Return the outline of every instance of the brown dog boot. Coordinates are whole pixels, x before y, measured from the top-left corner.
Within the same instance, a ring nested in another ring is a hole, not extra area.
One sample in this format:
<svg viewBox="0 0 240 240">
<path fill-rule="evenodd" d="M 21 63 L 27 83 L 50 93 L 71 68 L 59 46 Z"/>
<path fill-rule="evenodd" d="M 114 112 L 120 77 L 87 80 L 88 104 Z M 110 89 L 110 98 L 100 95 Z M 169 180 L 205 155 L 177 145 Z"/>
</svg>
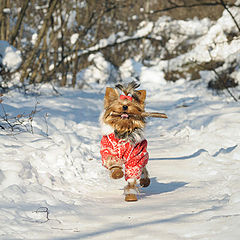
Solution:
<svg viewBox="0 0 240 240">
<path fill-rule="evenodd" d="M 122 167 L 118 166 L 113 166 L 112 168 L 111 166 L 110 173 L 111 178 L 115 179 L 119 179 L 123 177 L 124 174 L 122 170 Z"/>
<path fill-rule="evenodd" d="M 150 180 L 148 172 L 146 168 L 146 165 L 143 169 L 140 181 L 140 186 L 144 187 L 148 187 L 150 184 Z"/>
<path fill-rule="evenodd" d="M 150 180 L 147 176 L 147 178 L 141 178 L 140 181 L 140 186 L 144 187 L 148 187 L 150 184 Z"/>
<path fill-rule="evenodd" d="M 138 199 L 137 200 L 137 195 L 135 194 L 126 194 L 125 197 L 125 201 L 130 202 L 137 201 Z"/>
<path fill-rule="evenodd" d="M 130 202 L 139 200 L 137 198 L 137 196 L 138 190 L 136 186 L 136 180 L 134 179 L 130 179 L 128 180 L 128 184 L 129 185 L 125 186 L 124 191 L 125 197 L 125 201 Z"/>
</svg>

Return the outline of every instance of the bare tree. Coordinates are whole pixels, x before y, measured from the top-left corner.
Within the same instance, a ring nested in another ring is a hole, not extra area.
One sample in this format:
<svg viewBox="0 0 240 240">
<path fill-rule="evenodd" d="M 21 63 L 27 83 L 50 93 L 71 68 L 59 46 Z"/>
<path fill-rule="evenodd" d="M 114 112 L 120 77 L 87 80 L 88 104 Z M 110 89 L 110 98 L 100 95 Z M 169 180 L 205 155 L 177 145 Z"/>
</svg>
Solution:
<svg viewBox="0 0 240 240">
<path fill-rule="evenodd" d="M 5 40 L 7 41 L 9 36 L 10 26 L 10 8 L 10 0 L 2 0 L 0 3 L 0 22 L 1 28 L 0 35 L 0 39 Z"/>
<path fill-rule="evenodd" d="M 25 0 L 22 4 L 21 10 L 18 17 L 17 21 L 10 34 L 10 38 L 9 40 L 10 44 L 14 45 L 15 40 L 20 30 L 22 22 L 26 12 L 27 8 L 29 4 L 30 0 Z"/>
<path fill-rule="evenodd" d="M 154 37 L 150 32 L 140 36 L 134 36 L 141 22 L 148 22 L 157 20 L 159 16 L 166 14 L 177 18 L 181 17 L 186 18 L 198 13 L 200 18 L 211 12 L 218 14 L 213 16 L 220 16 L 224 9 L 229 12 L 239 31 L 239 25 L 231 11 L 230 7 L 235 5 L 233 0 L 226 1 L 222 0 L 170 0 L 164 1 L 146 0 L 124 0 L 120 1 L 106 0 L 101 1 L 97 0 L 47 0 L 43 1 L 37 0 L 18 0 L 14 1 L 6 0 L 0 1 L 0 36 L 2 40 L 6 40 L 22 51 L 23 63 L 18 70 L 21 74 L 21 82 L 34 83 L 45 82 L 55 80 L 59 85 L 64 86 L 69 84 L 75 87 L 77 80 L 77 74 L 81 69 L 85 68 L 89 65 L 88 56 L 92 53 L 101 52 L 107 60 L 117 68 L 127 59 L 141 53 L 141 61 L 154 58 L 159 56 L 160 49 L 165 49 L 165 53 L 160 56 L 164 59 L 170 59 L 175 57 L 183 49 L 182 46 L 177 46 L 174 52 L 169 52 L 165 46 L 171 36 L 166 36 L 163 31 L 161 40 Z M 113 34 L 116 40 L 104 45 L 104 38 L 106 43 Z M 144 47 L 147 43 L 151 47 L 151 51 Z M 196 11 L 196 9 L 201 9 L 201 11 Z M 122 34 L 123 37 L 118 37 Z"/>
<path fill-rule="evenodd" d="M 38 35 L 38 37 L 35 43 L 32 51 L 25 61 L 22 67 L 22 72 L 20 81 L 24 83 L 24 79 L 28 76 L 28 74 L 27 70 L 30 65 L 36 56 L 36 54 L 38 50 L 38 48 L 45 34 L 46 34 L 48 25 L 53 13 L 58 2 L 57 0 L 50 0 L 49 2 L 48 11 L 44 19 L 43 24 Z"/>
</svg>

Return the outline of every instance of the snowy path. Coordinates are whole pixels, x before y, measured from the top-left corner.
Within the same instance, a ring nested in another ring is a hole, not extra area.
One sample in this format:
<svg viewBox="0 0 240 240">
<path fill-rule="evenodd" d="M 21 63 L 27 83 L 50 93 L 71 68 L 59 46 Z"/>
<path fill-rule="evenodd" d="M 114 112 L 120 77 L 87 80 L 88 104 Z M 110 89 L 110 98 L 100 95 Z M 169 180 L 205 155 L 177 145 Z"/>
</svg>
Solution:
<svg viewBox="0 0 240 240">
<path fill-rule="evenodd" d="M 0 135 L 0 151 L 1 157 L 0 184 L 0 239 L 50 239 L 59 240 L 82 239 L 116 239 L 128 238 L 139 240 L 156 239 L 173 240 L 186 239 L 235 240 L 239 239 L 240 211 L 239 169 L 240 165 L 239 104 L 225 101 L 225 97 L 214 96 L 201 85 L 180 82 L 161 86 L 161 89 L 153 90 L 148 92 L 147 110 L 166 112 L 169 120 L 150 119 L 145 133 L 149 143 L 150 161 L 148 167 L 151 177 L 151 186 L 141 190 L 140 201 L 132 203 L 125 203 L 123 194 L 124 180 L 111 180 L 100 162 L 99 148 L 100 134 L 98 119 L 102 106 L 103 93 L 91 91 L 84 92 L 64 89 L 61 96 L 42 95 L 38 97 L 39 110 L 34 119 L 34 134 L 23 133 L 12 136 L 1 130 Z M 34 107 L 35 97 L 27 97 L 15 92 L 4 96 L 5 109 L 18 115 L 20 111 L 29 112 Z M 47 125 L 43 116 L 48 112 Z"/>
</svg>

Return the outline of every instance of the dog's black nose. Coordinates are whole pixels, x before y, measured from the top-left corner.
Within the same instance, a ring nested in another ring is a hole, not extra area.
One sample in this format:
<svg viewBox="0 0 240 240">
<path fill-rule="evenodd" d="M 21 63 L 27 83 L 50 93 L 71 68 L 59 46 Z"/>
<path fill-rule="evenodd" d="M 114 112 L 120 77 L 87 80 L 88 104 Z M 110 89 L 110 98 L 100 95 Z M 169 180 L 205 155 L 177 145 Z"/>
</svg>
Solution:
<svg viewBox="0 0 240 240">
<path fill-rule="evenodd" d="M 128 108 L 128 106 L 127 105 L 123 105 L 123 107 L 122 107 L 125 112 Z"/>
</svg>

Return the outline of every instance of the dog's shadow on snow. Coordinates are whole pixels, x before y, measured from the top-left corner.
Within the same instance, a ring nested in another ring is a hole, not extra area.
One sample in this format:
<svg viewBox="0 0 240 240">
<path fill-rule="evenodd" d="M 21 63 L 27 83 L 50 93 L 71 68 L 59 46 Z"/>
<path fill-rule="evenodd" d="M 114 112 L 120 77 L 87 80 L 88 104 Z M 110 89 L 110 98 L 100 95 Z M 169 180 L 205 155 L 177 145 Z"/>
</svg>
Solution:
<svg viewBox="0 0 240 240">
<path fill-rule="evenodd" d="M 153 195 L 157 195 L 165 193 L 172 192 L 182 187 L 183 187 L 189 183 L 183 182 L 177 182 L 161 183 L 157 181 L 156 177 L 152 178 L 151 177 L 151 182 L 149 186 L 146 188 L 142 188 L 141 192 L 142 197 L 145 197 Z"/>
</svg>

